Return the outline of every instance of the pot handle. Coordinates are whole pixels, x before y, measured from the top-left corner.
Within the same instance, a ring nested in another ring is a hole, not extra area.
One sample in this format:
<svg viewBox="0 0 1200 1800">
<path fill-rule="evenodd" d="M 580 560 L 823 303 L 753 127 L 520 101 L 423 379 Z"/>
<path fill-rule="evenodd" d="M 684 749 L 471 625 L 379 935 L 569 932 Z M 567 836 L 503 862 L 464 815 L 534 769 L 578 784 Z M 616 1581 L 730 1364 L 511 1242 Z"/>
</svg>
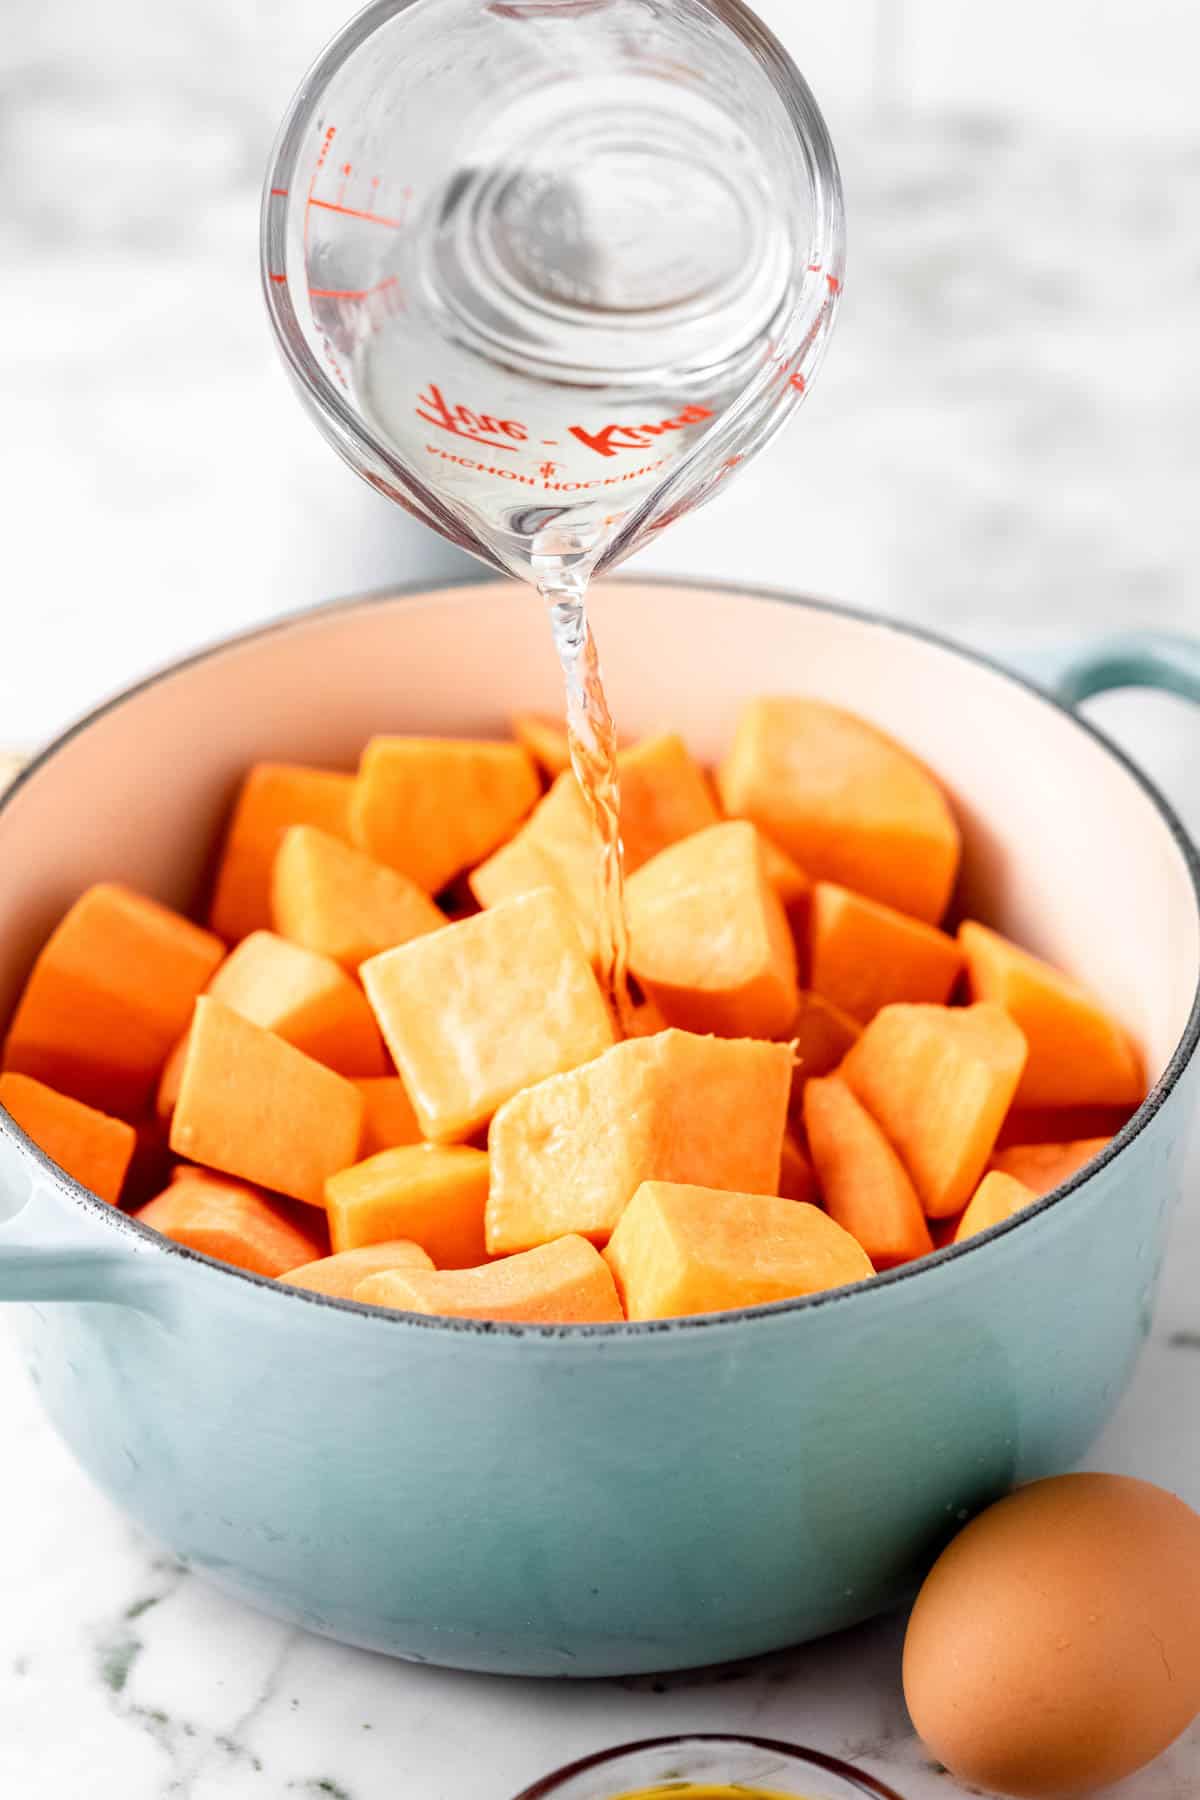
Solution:
<svg viewBox="0 0 1200 1800">
<path fill-rule="evenodd" d="M 0 1301 L 103 1301 L 144 1306 L 161 1270 L 161 1257 L 152 1242 L 135 1241 L 137 1233 L 116 1232 L 101 1210 L 106 1203 L 92 1199 L 80 1202 L 38 1165 L 31 1149 L 22 1155 L 19 1129 L 12 1125 L 0 1139 Z"/>
<path fill-rule="evenodd" d="M 1103 639 L 1082 649 L 1074 648 L 1027 661 L 1028 674 L 1042 682 L 1062 704 L 1074 707 L 1094 695 L 1120 688 L 1148 688 L 1169 692 L 1200 704 L 1200 639 L 1163 632 L 1134 632 Z"/>
</svg>

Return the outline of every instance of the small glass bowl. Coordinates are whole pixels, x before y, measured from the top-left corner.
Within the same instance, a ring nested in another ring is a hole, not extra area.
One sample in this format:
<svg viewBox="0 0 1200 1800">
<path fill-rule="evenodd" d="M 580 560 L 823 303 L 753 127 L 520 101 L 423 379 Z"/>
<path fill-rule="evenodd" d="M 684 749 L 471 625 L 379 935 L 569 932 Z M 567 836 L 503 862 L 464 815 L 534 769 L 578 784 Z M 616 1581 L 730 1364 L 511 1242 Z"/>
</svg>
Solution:
<svg viewBox="0 0 1200 1800">
<path fill-rule="evenodd" d="M 901 1800 L 900 1796 L 880 1781 L 822 1753 L 765 1738 L 712 1734 L 645 1739 L 583 1758 L 535 1782 L 513 1800 L 622 1800 L 630 1793 L 675 1782 L 706 1782 L 713 1785 L 741 1784 L 780 1796 L 795 1796 L 797 1800 Z"/>
</svg>

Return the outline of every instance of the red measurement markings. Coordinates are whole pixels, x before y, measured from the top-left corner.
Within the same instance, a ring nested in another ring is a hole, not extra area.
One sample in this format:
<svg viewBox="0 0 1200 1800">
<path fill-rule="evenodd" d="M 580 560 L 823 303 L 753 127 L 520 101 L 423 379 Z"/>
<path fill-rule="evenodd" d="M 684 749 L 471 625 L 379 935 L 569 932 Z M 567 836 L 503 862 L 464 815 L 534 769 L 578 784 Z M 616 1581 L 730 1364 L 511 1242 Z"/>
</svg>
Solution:
<svg viewBox="0 0 1200 1800">
<path fill-rule="evenodd" d="M 287 280 L 286 273 L 270 272 L 270 280 L 277 284 L 285 284 Z"/>
<path fill-rule="evenodd" d="M 310 195 L 306 203 L 309 208 L 313 207 L 350 217 L 382 225 L 392 229 L 402 229 L 403 221 L 366 210 L 353 208 L 340 203 L 316 198 Z"/>
<path fill-rule="evenodd" d="M 417 416 L 447 432 L 491 448 L 511 452 L 527 439 L 527 428 L 517 420 L 502 420 L 486 413 L 477 414 L 464 405 L 450 405 L 437 385 L 431 383 L 427 391 L 419 395 L 415 410 Z M 497 441 L 500 434 L 513 441 Z"/>
<path fill-rule="evenodd" d="M 330 125 L 326 131 L 318 157 L 311 176 L 306 202 L 304 217 L 303 242 L 306 266 L 307 259 L 312 199 L 318 177 L 324 164 L 336 132 L 336 126 Z"/>
<path fill-rule="evenodd" d="M 287 188 L 273 187 L 269 190 L 271 196 L 276 197 L 287 197 L 289 192 Z"/>
<path fill-rule="evenodd" d="M 398 286 L 398 279 L 394 274 L 376 283 L 362 289 L 339 289 L 310 287 L 308 291 L 311 298 L 362 299 Z"/>
<path fill-rule="evenodd" d="M 768 341 L 766 355 L 767 366 L 773 369 L 774 378 L 785 383 L 801 394 L 806 393 L 806 378 L 799 368 L 792 369 L 792 361 L 781 353 L 773 341 Z M 795 362 L 799 363 L 803 354 L 803 351 L 796 353 Z"/>
</svg>

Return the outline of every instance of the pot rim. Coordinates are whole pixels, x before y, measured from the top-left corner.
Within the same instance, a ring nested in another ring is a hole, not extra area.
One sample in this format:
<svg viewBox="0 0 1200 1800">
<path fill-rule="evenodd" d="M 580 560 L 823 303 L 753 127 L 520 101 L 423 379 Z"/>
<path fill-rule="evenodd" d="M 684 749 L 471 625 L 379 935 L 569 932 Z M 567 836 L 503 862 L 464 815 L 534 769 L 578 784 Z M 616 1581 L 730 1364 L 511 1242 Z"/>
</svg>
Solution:
<svg viewBox="0 0 1200 1800">
<path fill-rule="evenodd" d="M 303 1304 L 330 1308 L 374 1321 L 377 1326 L 540 1341 L 550 1339 L 615 1341 L 734 1328 L 748 1321 L 853 1304 L 906 1282 L 931 1278 L 941 1267 L 985 1251 L 994 1242 L 1056 1207 L 1117 1159 L 1151 1123 L 1179 1083 L 1200 1042 L 1200 972 L 1185 1028 L 1164 1070 L 1132 1117 L 1094 1160 L 1034 1204 L 983 1233 L 857 1283 L 769 1304 L 659 1320 L 543 1325 L 408 1313 L 320 1294 L 238 1268 L 168 1240 L 88 1190 L 58 1167 L 0 1106 L 0 1141 L 11 1140 L 73 1204 L 168 1256 L 217 1271 Z M 985 669 L 1059 713 L 1094 740 L 1133 779 L 1157 811 L 1190 874 L 1194 904 L 1200 921 L 1200 854 L 1173 808 L 1137 764 L 1101 730 L 1033 681 L 989 655 L 957 643 L 934 630 L 859 608 L 779 588 L 676 576 L 624 577 L 610 584 L 687 588 L 735 595 L 756 603 L 803 607 L 916 640 Z M 511 583 L 417 581 L 327 601 L 223 637 L 162 666 L 104 700 L 57 735 L 21 771 L 0 798 L 1 817 L 13 798 L 69 743 L 111 713 L 160 684 L 204 662 L 328 616 L 403 601 L 436 605 L 473 602 L 482 588 Z"/>
</svg>

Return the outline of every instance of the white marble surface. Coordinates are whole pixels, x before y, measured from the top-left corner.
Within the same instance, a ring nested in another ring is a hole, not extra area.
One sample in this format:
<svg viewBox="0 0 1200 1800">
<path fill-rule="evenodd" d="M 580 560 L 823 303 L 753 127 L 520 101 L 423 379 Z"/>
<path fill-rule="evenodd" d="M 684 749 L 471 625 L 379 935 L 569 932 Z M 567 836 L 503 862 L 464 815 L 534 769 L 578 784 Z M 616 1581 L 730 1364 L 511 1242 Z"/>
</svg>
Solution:
<svg viewBox="0 0 1200 1800">
<path fill-rule="evenodd" d="M 963 8 L 958 0 L 851 0 L 826 8 L 763 0 L 825 102 L 845 164 L 851 217 L 850 287 L 830 360 L 800 421 L 710 509 L 664 537 L 645 567 L 805 587 L 1012 646 L 1141 622 L 1194 630 L 1200 621 L 1200 542 L 1194 528 L 1200 388 L 1200 151 L 1193 78 L 1200 28 L 1191 0 L 1149 0 L 1135 12 L 1104 0 L 1013 0 L 1004 8 Z M 223 632 L 339 592 L 453 570 L 457 558 L 355 482 L 315 437 L 277 370 L 256 290 L 256 191 L 274 121 L 312 52 L 344 16 L 342 0 L 43 1 L 7 15 L 0 51 L 0 127 L 11 173 L 0 196 L 6 274 L 0 290 L 6 652 L 0 660 L 0 742 L 33 743 L 142 670 Z M 0 1503 L 0 1791 L 6 1800 L 383 1800 L 502 1800 L 551 1764 L 620 1738 L 687 1727 L 754 1728 L 857 1757 L 913 1800 L 945 1800 L 954 1785 L 931 1769 L 907 1729 L 897 1682 L 898 1627 L 891 1622 L 729 1675 L 656 1683 L 534 1686 L 407 1668 L 281 1629 L 178 1572 L 93 1493 L 48 1429 L 8 1346 L 0 1339 L 0 1420 L 6 1445 Z M 1200 1506 L 1199 1206 L 1180 1220 L 1153 1339 L 1134 1387 L 1093 1461 L 1160 1479 Z M 1182 705 L 1117 698 L 1098 708 L 1200 822 L 1200 722 Z M 1193 1800 L 1200 1784 L 1199 1729 L 1120 1793 L 1129 1800 Z"/>
</svg>

